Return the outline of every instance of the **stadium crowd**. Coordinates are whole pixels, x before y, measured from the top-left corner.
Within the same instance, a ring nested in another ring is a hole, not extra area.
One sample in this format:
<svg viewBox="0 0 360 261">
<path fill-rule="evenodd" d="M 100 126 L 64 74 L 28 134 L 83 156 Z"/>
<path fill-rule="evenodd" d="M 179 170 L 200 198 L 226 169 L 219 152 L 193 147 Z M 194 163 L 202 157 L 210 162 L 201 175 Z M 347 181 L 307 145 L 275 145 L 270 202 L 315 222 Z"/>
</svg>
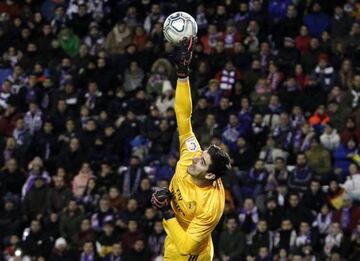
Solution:
<svg viewBox="0 0 360 261">
<path fill-rule="evenodd" d="M 216 258 L 221 261 L 256 260 L 332 260 L 360 260 L 360 37 L 360 0 L 226 0 L 222 1 L 80 0 L 7 0 L 0 2 L 0 185 L 0 260 L 73 260 L 140 261 L 161 260 L 165 236 L 160 215 L 151 205 L 150 198 L 155 187 L 167 187 L 175 170 L 178 154 L 178 142 L 174 109 L 175 68 L 170 57 L 174 47 L 164 41 L 162 30 L 163 19 L 173 11 L 188 11 L 198 22 L 199 32 L 192 63 L 193 127 L 202 148 L 214 143 L 227 150 L 232 158 L 232 170 L 223 180 L 226 190 L 226 204 L 224 216 L 213 234 Z"/>
</svg>

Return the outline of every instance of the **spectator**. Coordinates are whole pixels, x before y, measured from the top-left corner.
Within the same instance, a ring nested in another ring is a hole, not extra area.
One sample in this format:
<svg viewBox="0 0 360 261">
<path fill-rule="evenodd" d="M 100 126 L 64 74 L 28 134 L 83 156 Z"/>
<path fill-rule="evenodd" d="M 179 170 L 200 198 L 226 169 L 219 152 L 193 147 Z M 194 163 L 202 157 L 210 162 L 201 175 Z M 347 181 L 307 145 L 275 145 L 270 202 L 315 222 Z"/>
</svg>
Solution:
<svg viewBox="0 0 360 261">
<path fill-rule="evenodd" d="M 331 165 L 331 155 L 323 146 L 319 144 L 319 138 L 315 137 L 311 139 L 310 149 L 309 150 L 305 152 L 305 154 L 308 160 L 309 166 L 314 172 L 314 175 L 322 179 L 326 178 L 330 171 L 332 166 Z"/>
<path fill-rule="evenodd" d="M 337 211 L 334 214 L 333 218 L 333 222 L 336 222 L 341 225 L 339 226 L 343 229 L 344 233 L 350 234 L 354 229 L 356 227 L 357 221 L 360 217 L 360 211 L 359 207 L 355 206 L 350 198 L 344 195 L 343 200 L 343 204 L 341 208 Z"/>
<path fill-rule="evenodd" d="M 340 138 L 336 130 L 331 123 L 327 123 L 325 126 L 325 130 L 323 134 L 320 137 L 321 144 L 328 150 L 331 151 L 337 149 L 340 143 Z"/>
<path fill-rule="evenodd" d="M 235 217 L 228 217 L 226 225 L 226 229 L 221 235 L 219 245 L 219 253 L 223 261 L 224 260 L 230 260 L 228 261 L 237 260 L 243 258 L 245 251 L 245 246 L 246 242 L 244 233 L 240 230 L 239 230 L 237 221 Z"/>
<path fill-rule="evenodd" d="M 32 220 L 30 225 L 29 232 L 28 236 L 26 238 L 22 247 L 25 255 L 26 255 L 32 258 L 48 258 L 49 252 L 50 243 L 49 238 L 47 238 L 42 228 L 40 221 L 36 220 Z"/>
<path fill-rule="evenodd" d="M 73 193 L 76 197 L 80 198 L 84 193 L 89 180 L 93 175 L 89 163 L 83 163 L 81 168 L 78 174 L 74 177 L 72 185 L 73 185 Z"/>
<path fill-rule="evenodd" d="M 318 2 L 314 2 L 311 9 L 311 13 L 307 14 L 304 18 L 304 24 L 307 25 L 312 36 L 319 37 L 324 30 L 326 30 L 329 25 L 330 21 L 330 19 L 326 13 L 322 11 L 322 7 L 320 3 Z"/>
<path fill-rule="evenodd" d="M 307 161 L 306 155 L 303 153 L 299 153 L 296 158 L 296 164 L 294 170 L 290 173 L 289 178 L 289 188 L 295 190 L 299 192 L 303 192 L 306 191 L 307 187 L 309 184 L 313 174 L 311 169 L 309 167 Z"/>
<path fill-rule="evenodd" d="M 74 199 L 72 199 L 68 202 L 67 209 L 66 207 L 60 216 L 60 235 L 71 242 L 70 240 L 72 239 L 74 235 L 76 235 L 79 230 L 80 232 L 80 226 L 81 222 L 84 218 L 84 215 L 82 211 L 79 207 L 77 203 Z"/>
</svg>

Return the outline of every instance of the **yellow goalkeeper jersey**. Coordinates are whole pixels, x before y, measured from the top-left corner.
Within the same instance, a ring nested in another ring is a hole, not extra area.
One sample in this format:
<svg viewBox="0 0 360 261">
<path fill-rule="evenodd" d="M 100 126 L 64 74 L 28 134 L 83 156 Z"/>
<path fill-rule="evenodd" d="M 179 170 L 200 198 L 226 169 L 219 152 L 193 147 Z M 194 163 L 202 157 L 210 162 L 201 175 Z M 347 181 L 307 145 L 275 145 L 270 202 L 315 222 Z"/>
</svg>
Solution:
<svg viewBox="0 0 360 261">
<path fill-rule="evenodd" d="M 191 123 L 191 114 L 192 106 L 190 90 L 190 86 L 187 79 L 185 80 L 178 80 L 177 84 L 175 100 L 175 108 L 179 132 L 180 148 L 180 158 L 177 164 L 176 169 L 169 188 L 173 195 L 173 199 L 171 203 L 173 209 L 175 213 L 175 218 L 168 219 L 163 222 L 167 237 L 165 243 L 165 249 L 164 260 L 174 260 L 205 261 L 212 260 L 213 254 L 213 248 L 211 238 L 211 232 L 213 231 L 220 219 L 224 209 L 225 197 L 224 189 L 220 178 L 215 180 L 211 186 L 205 187 L 200 187 L 194 184 L 191 177 L 187 172 L 187 168 L 191 165 L 194 157 L 201 155 L 202 151 L 200 146 L 192 130 Z"/>
</svg>

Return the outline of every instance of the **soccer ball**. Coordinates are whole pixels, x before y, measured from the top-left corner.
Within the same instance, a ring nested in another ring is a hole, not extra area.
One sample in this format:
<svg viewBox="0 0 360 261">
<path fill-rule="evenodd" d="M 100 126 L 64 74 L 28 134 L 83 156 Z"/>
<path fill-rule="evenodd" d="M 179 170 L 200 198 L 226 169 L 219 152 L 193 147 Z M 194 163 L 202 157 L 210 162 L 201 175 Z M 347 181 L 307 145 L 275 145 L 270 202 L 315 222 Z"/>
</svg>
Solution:
<svg viewBox="0 0 360 261">
<path fill-rule="evenodd" d="M 165 39 L 171 43 L 175 45 L 185 38 L 189 38 L 191 36 L 196 36 L 198 29 L 198 28 L 197 24 L 195 20 L 192 16 L 185 12 L 175 12 L 168 16 L 165 21 L 163 27 L 163 31 Z"/>
</svg>

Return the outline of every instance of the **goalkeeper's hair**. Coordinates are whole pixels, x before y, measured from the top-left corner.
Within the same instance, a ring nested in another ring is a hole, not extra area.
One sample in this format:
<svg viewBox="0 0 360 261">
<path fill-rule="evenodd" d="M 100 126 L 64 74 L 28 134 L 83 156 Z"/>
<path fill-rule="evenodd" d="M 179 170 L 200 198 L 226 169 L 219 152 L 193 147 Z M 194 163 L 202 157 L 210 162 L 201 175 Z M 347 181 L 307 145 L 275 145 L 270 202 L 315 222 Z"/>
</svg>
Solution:
<svg viewBox="0 0 360 261">
<path fill-rule="evenodd" d="M 212 162 L 209 167 L 208 172 L 208 173 L 212 173 L 216 175 L 216 179 L 222 177 L 231 168 L 230 159 L 229 155 L 223 150 L 219 147 L 215 145 L 210 145 L 207 150 L 207 151 L 210 156 Z"/>
</svg>

